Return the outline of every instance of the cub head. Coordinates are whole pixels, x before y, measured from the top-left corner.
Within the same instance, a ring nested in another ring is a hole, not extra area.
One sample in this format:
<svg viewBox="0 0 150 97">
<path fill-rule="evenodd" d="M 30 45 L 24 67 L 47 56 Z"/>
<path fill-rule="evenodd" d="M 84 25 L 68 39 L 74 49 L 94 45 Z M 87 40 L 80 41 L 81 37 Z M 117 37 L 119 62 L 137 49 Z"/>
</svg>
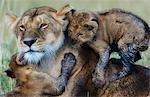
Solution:
<svg viewBox="0 0 150 97">
<path fill-rule="evenodd" d="M 17 54 L 16 54 L 12 56 L 11 59 L 11 60 L 9 64 L 9 69 L 5 71 L 7 75 L 8 76 L 12 78 L 15 78 L 20 80 L 21 81 L 25 81 L 23 82 L 27 81 L 27 75 L 33 71 L 34 69 L 35 71 L 35 65 L 31 64 L 25 64 L 27 63 L 21 64 L 19 64 L 16 62 Z"/>
<path fill-rule="evenodd" d="M 19 57 L 19 60 L 23 58 L 25 60 L 29 63 L 38 63 L 43 58 L 46 56 L 52 57 L 55 53 L 61 46 L 63 43 L 64 39 L 63 28 L 64 22 L 60 21 L 60 18 L 64 18 L 61 16 L 58 18 L 59 13 L 63 14 L 67 12 L 69 10 L 65 10 L 63 7 L 60 11 L 56 11 L 56 10 L 49 7 L 36 7 L 38 8 L 33 8 L 26 11 L 22 16 L 18 17 L 12 14 L 7 14 L 6 17 L 7 23 L 11 29 L 15 34 L 17 38 L 17 43 L 19 54 L 20 52 L 18 59 Z"/>
<path fill-rule="evenodd" d="M 92 41 L 94 37 L 95 36 L 98 29 L 98 22 L 97 18 L 95 14 L 91 12 L 80 10 L 79 11 L 75 11 L 71 13 L 70 12 L 67 16 L 69 21 L 68 28 L 68 36 L 72 39 L 76 41 L 78 42 L 76 43 L 82 43 L 80 44 L 87 42 Z"/>
</svg>

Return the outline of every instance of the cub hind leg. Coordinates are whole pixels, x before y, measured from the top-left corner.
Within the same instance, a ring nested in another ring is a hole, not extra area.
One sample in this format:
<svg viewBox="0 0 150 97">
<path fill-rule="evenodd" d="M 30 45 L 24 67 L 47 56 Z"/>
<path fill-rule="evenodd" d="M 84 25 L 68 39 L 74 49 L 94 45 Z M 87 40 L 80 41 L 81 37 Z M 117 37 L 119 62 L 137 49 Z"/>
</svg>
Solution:
<svg viewBox="0 0 150 97">
<path fill-rule="evenodd" d="M 132 64 L 136 61 L 137 61 L 141 58 L 140 53 L 138 50 L 137 45 L 132 43 L 131 44 L 127 44 L 125 47 L 119 48 L 119 55 L 120 55 L 123 66 L 122 70 L 116 73 L 109 77 L 109 80 L 112 81 L 122 78 L 127 75 L 131 73 L 132 69 L 131 71 L 132 67 Z"/>
<path fill-rule="evenodd" d="M 95 71 L 93 75 L 93 80 L 92 78 L 94 85 L 95 83 L 95 87 L 98 88 L 102 87 L 106 82 L 105 79 L 105 74 L 106 70 L 110 55 L 110 47 L 109 46 L 104 50 L 102 51 L 104 52 L 100 52 L 99 55 L 99 60 L 96 66 Z"/>
<path fill-rule="evenodd" d="M 147 45 L 149 45 L 150 35 L 149 33 L 145 33 L 144 31 L 145 35 L 141 35 L 141 37 L 138 37 L 138 35 L 135 39 L 133 34 L 129 39 L 125 38 L 130 36 L 131 35 L 127 36 L 124 36 L 121 40 L 120 39 L 118 43 L 119 53 L 120 54 L 123 65 L 123 69 L 119 72 L 114 75 L 115 76 L 110 77 L 110 81 L 112 81 L 123 77 L 130 73 L 132 68 L 132 64 L 137 61 L 141 59 L 140 51 L 141 52 L 147 50 L 149 46 Z"/>
</svg>

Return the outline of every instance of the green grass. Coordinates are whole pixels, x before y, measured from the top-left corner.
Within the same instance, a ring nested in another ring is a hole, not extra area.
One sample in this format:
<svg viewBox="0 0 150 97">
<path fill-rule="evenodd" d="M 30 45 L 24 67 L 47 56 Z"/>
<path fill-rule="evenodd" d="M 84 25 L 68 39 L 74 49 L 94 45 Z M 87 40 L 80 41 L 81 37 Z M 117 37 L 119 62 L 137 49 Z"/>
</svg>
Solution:
<svg viewBox="0 0 150 97">
<path fill-rule="evenodd" d="M 4 14 L 7 12 L 12 12 L 19 16 L 20 15 L 26 10 L 33 7 L 46 5 L 57 9 L 66 4 L 69 4 L 75 8 L 80 9 L 85 9 L 97 11 L 99 10 L 99 11 L 108 9 L 113 8 L 121 8 L 132 12 L 136 14 L 142 18 L 150 24 L 150 13 L 149 8 L 150 0 L 0 0 L 0 94 L 2 94 L 6 93 L 11 90 L 14 86 L 14 83 L 15 81 L 7 77 L 6 76 L 4 72 L 8 67 L 8 64 L 11 56 L 16 50 L 15 35 L 14 37 L 13 33 L 10 33 L 5 23 L 4 22 Z M 143 59 L 138 62 L 137 63 L 137 64 L 141 64 L 148 67 L 149 65 L 150 67 L 150 49 L 145 52 L 142 53 L 142 55 Z M 116 57 L 115 53 L 113 56 L 114 57 Z"/>
</svg>

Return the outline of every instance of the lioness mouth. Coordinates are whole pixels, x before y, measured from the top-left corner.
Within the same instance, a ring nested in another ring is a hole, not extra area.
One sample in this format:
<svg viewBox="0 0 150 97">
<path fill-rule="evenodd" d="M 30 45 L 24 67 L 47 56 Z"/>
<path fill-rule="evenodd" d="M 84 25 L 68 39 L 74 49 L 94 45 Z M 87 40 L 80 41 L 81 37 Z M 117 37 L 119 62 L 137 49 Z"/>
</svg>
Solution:
<svg viewBox="0 0 150 97">
<path fill-rule="evenodd" d="M 30 50 L 26 52 L 36 52 L 34 50 L 30 49 Z"/>
<path fill-rule="evenodd" d="M 45 52 L 43 51 L 36 51 L 31 49 L 29 50 L 23 54 L 28 53 L 37 52 L 41 53 L 39 52 Z"/>
</svg>

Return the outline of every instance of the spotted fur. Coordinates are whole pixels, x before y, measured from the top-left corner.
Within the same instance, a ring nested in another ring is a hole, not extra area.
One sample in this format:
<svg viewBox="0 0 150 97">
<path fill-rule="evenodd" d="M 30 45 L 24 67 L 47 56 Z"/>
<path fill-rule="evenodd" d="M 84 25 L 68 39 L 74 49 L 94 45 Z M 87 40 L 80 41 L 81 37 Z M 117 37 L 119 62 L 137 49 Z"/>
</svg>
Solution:
<svg viewBox="0 0 150 97">
<path fill-rule="evenodd" d="M 109 78 L 111 82 L 112 81 L 116 80 L 125 76 L 131 72 L 132 65 L 133 63 L 141 58 L 140 53 L 142 51 L 144 51 L 148 49 L 150 37 L 150 29 L 147 23 L 143 20 L 137 16 L 129 12 L 124 11 L 120 9 L 114 9 L 104 12 L 92 12 L 84 10 L 78 10 L 70 12 L 65 16 L 69 18 L 68 19 L 69 23 L 67 28 L 68 36 L 69 37 L 74 41 L 76 41 L 77 47 L 79 47 L 83 44 L 87 44 L 88 45 L 98 53 L 100 58 L 95 69 L 95 73 L 93 75 L 93 80 L 96 85 L 94 86 L 98 87 L 101 86 L 105 83 L 104 79 L 105 71 L 106 66 L 109 59 L 110 53 L 114 51 L 118 52 L 121 58 L 124 65 L 123 64 L 123 69 L 117 73 L 116 73 Z"/>
</svg>

